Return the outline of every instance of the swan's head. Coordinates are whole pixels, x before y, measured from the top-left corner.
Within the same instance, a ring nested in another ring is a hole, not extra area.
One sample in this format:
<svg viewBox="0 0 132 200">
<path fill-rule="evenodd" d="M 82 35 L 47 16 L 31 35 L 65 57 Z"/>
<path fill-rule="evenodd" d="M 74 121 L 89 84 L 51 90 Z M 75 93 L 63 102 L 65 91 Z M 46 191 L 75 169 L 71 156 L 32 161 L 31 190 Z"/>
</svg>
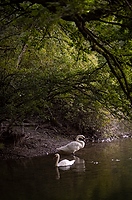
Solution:
<svg viewBox="0 0 132 200">
<path fill-rule="evenodd" d="M 85 141 L 85 136 L 83 135 L 77 135 L 76 140 L 81 140 Z"/>
<path fill-rule="evenodd" d="M 61 156 L 57 153 L 55 155 L 55 157 L 59 158 L 57 157 Z"/>
</svg>

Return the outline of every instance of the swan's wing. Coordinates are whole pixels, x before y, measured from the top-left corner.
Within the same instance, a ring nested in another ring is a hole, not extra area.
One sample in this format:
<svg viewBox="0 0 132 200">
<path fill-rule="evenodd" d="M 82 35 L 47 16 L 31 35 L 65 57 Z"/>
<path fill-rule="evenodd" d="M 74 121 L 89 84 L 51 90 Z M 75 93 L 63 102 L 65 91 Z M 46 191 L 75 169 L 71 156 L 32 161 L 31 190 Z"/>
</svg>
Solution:
<svg viewBox="0 0 132 200">
<path fill-rule="evenodd" d="M 68 149 L 75 150 L 80 150 L 78 149 L 82 148 L 82 144 L 76 141 L 74 141 L 66 145 Z"/>
<path fill-rule="evenodd" d="M 67 148 L 67 145 L 63 145 L 65 146 L 62 146 L 56 149 L 59 151 L 63 150 Z"/>
<path fill-rule="evenodd" d="M 79 149 L 83 148 L 83 146 L 80 142 L 74 141 L 72 142 L 71 142 L 64 146 L 57 148 L 57 151 L 61 151 L 67 153 L 74 153 L 74 152 L 79 150 Z"/>
<path fill-rule="evenodd" d="M 77 148 L 78 144 L 77 143 L 79 142 L 74 141 L 72 142 L 71 142 L 66 145 L 62 146 L 56 149 L 59 150 L 66 150 L 64 151 L 70 150 L 74 150 L 72 149 Z"/>
<path fill-rule="evenodd" d="M 58 167 L 70 166 L 70 165 L 74 164 L 75 160 L 72 160 L 70 161 L 66 159 L 63 160 L 58 163 Z"/>
</svg>

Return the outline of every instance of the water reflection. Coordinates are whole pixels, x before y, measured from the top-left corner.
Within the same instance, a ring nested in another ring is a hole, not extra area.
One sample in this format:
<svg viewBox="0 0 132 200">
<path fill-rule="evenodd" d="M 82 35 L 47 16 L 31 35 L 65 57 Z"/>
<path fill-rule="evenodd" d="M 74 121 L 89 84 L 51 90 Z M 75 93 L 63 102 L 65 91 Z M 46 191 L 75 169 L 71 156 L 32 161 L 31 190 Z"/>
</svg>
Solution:
<svg viewBox="0 0 132 200">
<path fill-rule="evenodd" d="M 76 156 L 73 156 L 75 160 L 75 163 L 74 164 L 70 166 L 66 166 L 56 167 L 56 179 L 60 179 L 61 177 L 61 170 L 64 171 L 72 170 L 74 172 L 85 172 L 85 163 L 84 159 L 82 159 Z"/>
<path fill-rule="evenodd" d="M 0 190 L 1 188 L 0 197 L 1 200 L 12 200 L 16 199 L 29 200 L 37 200 L 41 199 L 50 200 L 76 200 L 80 199 L 87 200 L 130 200 L 132 196 L 132 140 L 125 139 L 124 141 L 118 141 L 109 143 L 93 144 L 90 147 L 90 144 L 80 152 L 74 157 L 75 161 L 74 165 L 69 168 L 56 168 L 55 165 L 54 155 L 50 155 L 39 158 L 16 160 L 0 161 Z"/>
<path fill-rule="evenodd" d="M 70 166 L 67 166 L 63 167 L 56 167 L 56 178 L 57 180 L 61 178 L 60 170 L 61 170 L 65 171 L 70 169 Z"/>
<path fill-rule="evenodd" d="M 76 156 L 74 156 L 75 162 L 76 163 L 72 166 L 73 170 L 73 171 L 78 172 L 85 172 L 85 160 L 80 158 Z"/>
</svg>

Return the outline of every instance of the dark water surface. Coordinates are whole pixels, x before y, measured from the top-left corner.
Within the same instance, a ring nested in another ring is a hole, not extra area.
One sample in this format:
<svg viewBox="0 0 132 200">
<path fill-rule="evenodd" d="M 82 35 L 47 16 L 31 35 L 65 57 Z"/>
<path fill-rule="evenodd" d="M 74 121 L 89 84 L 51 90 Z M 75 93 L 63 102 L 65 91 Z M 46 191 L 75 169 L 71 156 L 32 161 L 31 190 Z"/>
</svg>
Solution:
<svg viewBox="0 0 132 200">
<path fill-rule="evenodd" d="M 36 158 L 31 159 L 11 160 L 0 161 L 0 200 L 131 200 L 132 198 L 132 139 L 125 139 L 123 140 L 119 140 L 109 143 L 89 144 L 81 151 L 77 153 L 78 157 L 75 157 L 76 161 L 74 165 L 69 169 L 59 169 L 54 166 L 55 160 L 53 159 L 54 155 L 52 155 Z M 74 159 L 70 156 L 66 156 L 67 159 Z"/>
</svg>

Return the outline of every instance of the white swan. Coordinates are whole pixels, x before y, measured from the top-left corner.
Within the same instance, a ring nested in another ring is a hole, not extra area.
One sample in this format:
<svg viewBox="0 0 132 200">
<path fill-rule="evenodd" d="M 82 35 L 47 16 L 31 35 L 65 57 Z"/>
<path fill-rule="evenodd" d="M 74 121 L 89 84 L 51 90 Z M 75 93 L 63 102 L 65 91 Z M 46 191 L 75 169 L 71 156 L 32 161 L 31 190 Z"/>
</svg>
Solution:
<svg viewBox="0 0 132 200">
<path fill-rule="evenodd" d="M 73 154 L 77 151 L 83 148 L 84 148 L 85 144 L 85 142 L 83 141 L 85 138 L 85 136 L 83 135 L 79 135 L 76 137 L 76 141 L 73 141 L 64 146 L 57 148 L 57 151 L 62 153 Z"/>
<path fill-rule="evenodd" d="M 72 160 L 70 161 L 66 159 L 62 160 L 59 162 L 60 158 L 60 155 L 58 153 L 54 155 L 58 158 L 57 159 L 55 165 L 55 166 L 60 167 L 70 166 L 74 164 L 75 160 Z"/>
</svg>

